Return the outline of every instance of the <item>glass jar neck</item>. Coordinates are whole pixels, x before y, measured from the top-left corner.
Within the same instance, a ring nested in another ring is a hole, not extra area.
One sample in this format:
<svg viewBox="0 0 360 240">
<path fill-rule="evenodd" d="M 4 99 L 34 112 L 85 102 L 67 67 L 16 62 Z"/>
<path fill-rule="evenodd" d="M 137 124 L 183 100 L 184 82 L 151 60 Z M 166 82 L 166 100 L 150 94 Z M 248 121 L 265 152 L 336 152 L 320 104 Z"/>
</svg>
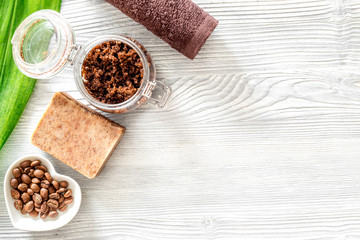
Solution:
<svg viewBox="0 0 360 240">
<path fill-rule="evenodd" d="M 129 109 L 135 102 L 139 101 L 143 96 L 149 81 L 152 81 L 155 77 L 155 71 L 151 57 L 146 55 L 146 50 L 139 44 L 134 40 L 128 37 L 119 35 L 106 35 L 97 38 L 88 43 L 81 48 L 78 53 L 74 61 L 74 76 L 76 84 L 80 92 L 86 99 L 89 103 L 98 108 L 104 111 L 113 112 L 120 112 L 125 109 Z M 82 65 L 84 60 L 87 55 L 93 48 L 102 43 L 107 41 L 119 41 L 131 47 L 138 53 L 141 60 L 143 64 L 144 72 L 142 82 L 140 87 L 134 95 L 128 100 L 122 103 L 114 104 L 103 103 L 94 98 L 85 88 L 82 76 Z"/>
</svg>

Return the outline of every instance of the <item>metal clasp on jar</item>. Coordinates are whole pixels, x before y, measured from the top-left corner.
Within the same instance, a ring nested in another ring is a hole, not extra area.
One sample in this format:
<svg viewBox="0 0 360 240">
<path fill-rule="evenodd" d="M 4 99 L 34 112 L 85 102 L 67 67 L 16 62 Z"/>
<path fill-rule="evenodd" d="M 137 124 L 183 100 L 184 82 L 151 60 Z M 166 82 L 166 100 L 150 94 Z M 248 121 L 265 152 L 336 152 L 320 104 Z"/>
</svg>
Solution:
<svg viewBox="0 0 360 240">
<path fill-rule="evenodd" d="M 77 56 L 79 52 L 79 50 L 83 47 L 80 45 L 73 45 L 71 48 L 71 50 L 69 54 L 69 55 L 66 60 L 68 61 L 66 62 L 69 62 L 72 67 L 74 65 L 74 61 Z"/>
<path fill-rule="evenodd" d="M 148 100 L 149 103 L 156 105 L 160 108 L 163 108 L 166 104 L 172 92 L 172 91 L 171 87 L 166 85 L 163 83 L 159 81 L 153 81 L 148 83 L 143 94 Z"/>
</svg>

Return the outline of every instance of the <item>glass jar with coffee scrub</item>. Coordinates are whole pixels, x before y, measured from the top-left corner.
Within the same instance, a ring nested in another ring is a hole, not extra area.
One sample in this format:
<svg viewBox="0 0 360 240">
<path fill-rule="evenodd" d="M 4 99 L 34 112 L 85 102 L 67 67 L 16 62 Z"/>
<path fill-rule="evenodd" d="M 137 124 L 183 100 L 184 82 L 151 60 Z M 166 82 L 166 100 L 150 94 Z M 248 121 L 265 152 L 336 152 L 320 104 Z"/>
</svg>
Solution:
<svg viewBox="0 0 360 240">
<path fill-rule="evenodd" d="M 56 11 L 48 10 L 40 10 L 27 17 L 16 30 L 11 41 L 14 60 L 20 71 L 31 78 L 40 79 L 50 78 L 58 74 L 68 65 L 74 66 L 74 77 L 78 90 L 91 105 L 103 111 L 115 113 L 123 113 L 134 109 L 147 102 L 163 108 L 171 94 L 171 88 L 156 79 L 155 66 L 150 55 L 142 45 L 130 37 L 119 35 L 107 35 L 99 37 L 90 41 L 83 46 L 76 44 L 74 31 L 66 19 Z"/>
</svg>

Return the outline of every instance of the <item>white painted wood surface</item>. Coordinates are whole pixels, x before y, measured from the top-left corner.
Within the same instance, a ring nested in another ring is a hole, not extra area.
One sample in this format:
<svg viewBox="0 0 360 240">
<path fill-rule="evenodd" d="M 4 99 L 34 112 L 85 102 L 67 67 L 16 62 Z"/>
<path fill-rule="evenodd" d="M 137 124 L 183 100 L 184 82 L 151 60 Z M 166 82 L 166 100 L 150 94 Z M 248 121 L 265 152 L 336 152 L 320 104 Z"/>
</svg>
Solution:
<svg viewBox="0 0 360 240">
<path fill-rule="evenodd" d="M 107 116 L 127 127 L 127 132 L 100 176 L 93 180 L 89 180 L 30 144 L 29 139 L 46 106 L 55 91 L 66 91 L 83 102 L 73 80 L 72 69 L 68 68 L 54 79 L 38 82 L 28 105 L 16 129 L 0 153 L 0 183 L 3 187 L 3 174 L 12 161 L 26 154 L 39 154 L 50 158 L 59 172 L 69 175 L 78 181 L 83 191 L 83 203 L 78 214 L 72 222 L 59 230 L 41 233 L 32 233 L 15 230 L 11 224 L 5 207 L 2 187 L 0 197 L 0 239 L 144 239 L 148 240 L 175 239 L 360 239 L 360 2 L 356 0 L 195 0 L 198 4 L 221 22 L 194 61 L 187 59 L 142 27 L 102 0 L 64 0 L 61 11 L 74 27 L 79 43 L 83 44 L 95 36 L 108 33 L 117 33 L 132 36 L 146 46 L 154 58 L 159 78 L 172 86 L 174 91 L 167 108 L 160 109 L 147 105 L 128 114 Z"/>
</svg>

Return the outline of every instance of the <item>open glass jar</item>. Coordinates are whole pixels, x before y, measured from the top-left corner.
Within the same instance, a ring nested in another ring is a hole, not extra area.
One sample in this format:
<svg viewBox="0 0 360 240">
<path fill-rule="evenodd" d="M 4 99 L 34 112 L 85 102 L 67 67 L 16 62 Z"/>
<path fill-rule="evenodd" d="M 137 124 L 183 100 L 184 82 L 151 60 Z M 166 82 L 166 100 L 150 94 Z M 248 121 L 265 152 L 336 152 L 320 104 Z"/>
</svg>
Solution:
<svg viewBox="0 0 360 240">
<path fill-rule="evenodd" d="M 126 36 L 118 35 L 107 35 L 99 37 L 89 42 L 83 46 L 76 44 L 75 35 L 70 25 L 64 17 L 56 11 L 48 10 L 40 10 L 27 17 L 18 27 L 15 32 L 12 39 L 14 61 L 21 72 L 32 78 L 41 79 L 51 78 L 59 73 L 69 64 L 74 66 L 74 77 L 78 88 L 80 92 L 88 102 L 97 108 L 106 112 L 121 113 L 134 109 L 146 102 L 152 103 L 160 107 L 164 107 L 171 93 L 171 88 L 161 82 L 156 80 L 155 66 L 150 55 L 143 46 L 133 39 Z M 129 46 L 135 50 L 140 57 L 143 67 L 143 77 L 141 85 L 134 95 L 129 99 L 121 103 L 111 104 L 101 102 L 94 98 L 86 89 L 84 85 L 84 80 L 82 76 L 82 68 L 83 62 L 88 53 L 96 46 L 106 41 L 119 41 Z"/>
</svg>

